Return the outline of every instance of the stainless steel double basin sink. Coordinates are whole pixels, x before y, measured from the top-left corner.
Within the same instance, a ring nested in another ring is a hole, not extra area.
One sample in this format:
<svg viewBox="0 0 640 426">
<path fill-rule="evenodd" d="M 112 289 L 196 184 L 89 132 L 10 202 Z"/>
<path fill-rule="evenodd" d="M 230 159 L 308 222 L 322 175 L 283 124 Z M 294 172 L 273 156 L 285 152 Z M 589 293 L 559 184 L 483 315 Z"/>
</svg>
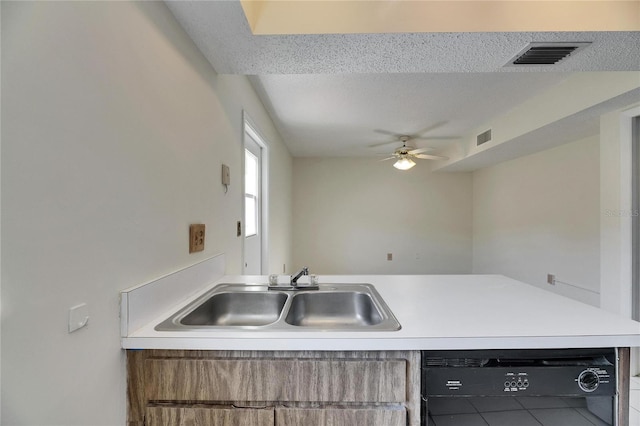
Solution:
<svg viewBox="0 0 640 426">
<path fill-rule="evenodd" d="M 322 330 L 335 331 L 392 331 L 399 330 L 401 326 L 382 298 L 371 284 L 320 284 L 316 290 L 297 289 L 293 290 L 269 289 L 267 285 L 235 284 L 219 284 L 210 291 L 185 307 L 154 328 L 159 331 L 227 330 L 302 331 Z"/>
</svg>

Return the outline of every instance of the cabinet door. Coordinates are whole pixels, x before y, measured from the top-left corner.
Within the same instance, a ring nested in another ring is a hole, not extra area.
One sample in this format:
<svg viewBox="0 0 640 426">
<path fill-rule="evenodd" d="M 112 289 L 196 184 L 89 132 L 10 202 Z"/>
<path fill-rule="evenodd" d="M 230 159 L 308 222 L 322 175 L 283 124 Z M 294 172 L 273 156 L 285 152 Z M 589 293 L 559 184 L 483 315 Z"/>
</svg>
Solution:
<svg viewBox="0 0 640 426">
<path fill-rule="evenodd" d="M 404 426 L 407 424 L 406 417 L 406 410 L 402 407 L 334 407 L 312 408 L 296 408 L 278 407 L 276 410 L 276 426 L 298 426 L 302 425 L 307 426 Z"/>
<path fill-rule="evenodd" d="M 346 359 L 326 360 L 304 359 L 237 359 L 233 360 L 217 359 L 148 359 L 145 363 L 145 396 L 147 400 L 158 401 L 259 401 L 363 402 L 404 403 L 407 398 L 407 364 L 405 360 L 356 360 Z"/>
<path fill-rule="evenodd" d="M 187 406 L 188 407 L 169 406 L 148 406 L 146 409 L 146 420 L 145 424 L 148 426 L 245 426 L 249 425 L 254 426 L 274 426 L 274 408 L 254 409 L 219 407 Z"/>
</svg>

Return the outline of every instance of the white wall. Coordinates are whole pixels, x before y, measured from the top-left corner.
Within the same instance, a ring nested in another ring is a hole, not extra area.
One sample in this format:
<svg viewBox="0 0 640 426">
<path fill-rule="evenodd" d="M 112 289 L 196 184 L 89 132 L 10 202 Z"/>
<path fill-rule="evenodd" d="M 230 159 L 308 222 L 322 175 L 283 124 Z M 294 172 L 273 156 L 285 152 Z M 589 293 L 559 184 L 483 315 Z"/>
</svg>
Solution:
<svg viewBox="0 0 640 426">
<path fill-rule="evenodd" d="M 268 245 L 267 250 L 268 270 L 279 271 L 284 263 L 290 265 L 292 257 L 291 243 L 292 239 L 292 187 L 293 159 L 265 109 L 246 77 L 233 75 L 218 75 L 216 79 L 217 83 L 215 87 L 218 96 L 225 105 L 225 109 L 236 134 L 232 140 L 237 143 L 240 150 L 236 155 L 238 161 L 232 168 L 230 191 L 238 195 L 238 203 L 244 203 L 244 189 L 241 184 L 243 168 L 240 162 L 244 160 L 244 148 L 238 135 L 244 133 L 243 116 L 238 112 L 244 110 L 250 116 L 252 124 L 268 145 L 268 165 L 269 175 L 268 180 L 269 202 L 267 215 L 268 221 Z M 232 229 L 233 239 L 240 244 L 238 256 L 227 262 L 232 269 L 227 268 L 227 273 L 242 273 L 242 251 L 240 239 L 236 239 L 236 221 L 245 219 L 241 212 L 232 211 L 235 216 L 229 218 L 233 221 Z M 220 169 L 216 168 L 214 175 L 219 183 Z"/>
<path fill-rule="evenodd" d="M 1 165 L 2 161 L 1 156 L 1 133 L 0 135 L 0 243 L 2 240 L 1 233 L 1 222 L 2 224 L 1 215 L 2 210 L 1 206 L 2 202 L 1 193 L 1 189 L 2 185 L 1 178 L 2 175 L 1 170 Z M 2 266 L 1 243 L 0 245 L 0 322 L 2 317 L 2 299 L 1 295 L 2 283 Z M 0 327 L 0 399 L 2 394 L 2 381 L 1 370 L 2 361 L 1 330 L 1 325 Z M 0 129 L 2 129 L 1 108 L 1 101 L 0 104 Z M 0 402 L 0 423 L 1 425 L 2 413 L 2 405 Z M 2 8 L 0 4 L 0 22 L 2 22 Z M 1 61 L 1 53 L 0 56 L 0 82 L 1 80 L 1 68 L 2 70 Z M 0 46 L 2 45 L 2 41 L 1 30 L 0 33 Z M 1 83 L 0 86 L 0 99 L 2 99 L 1 90 Z"/>
<path fill-rule="evenodd" d="M 599 279 L 600 275 L 599 230 L 600 213 L 599 194 L 599 138 L 595 136 L 474 172 L 473 267 L 473 273 L 499 273 L 597 306 L 599 302 Z M 551 286 L 546 283 L 547 273 L 553 273 L 561 283 Z"/>
<path fill-rule="evenodd" d="M 572 141 L 554 133 L 553 128 L 571 132 L 576 140 L 595 134 L 598 130 L 585 123 L 585 117 L 594 116 L 637 100 L 640 80 L 637 70 L 627 72 L 585 72 L 573 73 L 556 85 L 531 97 L 508 111 L 479 126 L 463 138 L 461 143 L 452 144 L 445 154 L 450 160 L 438 162 L 435 170 L 465 170 L 465 166 L 484 167 L 521 156 L 545 150 Z M 476 136 L 488 129 L 492 130 L 492 140 L 478 147 Z"/>
<path fill-rule="evenodd" d="M 430 172 L 428 162 L 422 161 L 409 171 L 396 170 L 390 161 L 383 165 L 374 158 L 294 158 L 293 191 L 294 232 L 293 255 L 295 268 L 307 265 L 314 274 L 356 274 L 360 273 L 385 274 L 469 273 L 471 269 L 471 246 L 472 186 L 470 173 L 451 174 Z M 393 253 L 393 261 L 386 261 L 387 253 Z"/>
<path fill-rule="evenodd" d="M 632 202 L 632 148 L 632 117 L 640 115 L 640 105 L 636 105 L 610 112 L 601 117 L 600 128 L 601 141 L 600 150 L 601 177 L 600 181 L 601 203 L 601 219 L 600 223 L 601 239 L 601 283 L 602 289 L 601 308 L 632 318 L 632 302 L 630 297 L 632 285 L 632 220 L 631 216 Z"/>
<path fill-rule="evenodd" d="M 235 224 L 241 217 L 242 110 L 247 110 L 263 135 L 272 143 L 270 170 L 276 171 L 272 196 L 271 261 L 279 265 L 290 262 L 290 194 L 291 158 L 245 77 L 216 75 L 161 2 L 2 2 L 2 272 L 2 425 L 122 425 L 125 421 L 125 385 L 124 356 L 119 347 L 118 291 L 165 274 L 221 252 L 226 252 L 227 273 L 240 273 L 242 240 L 235 235 Z M 91 318 L 87 328 L 67 334 L 67 309 L 83 301 L 88 304 Z M 207 224 L 206 251 L 188 255 L 188 224 L 196 222 Z M 231 185 L 226 195 L 220 182 L 221 163 L 231 166 Z"/>
</svg>

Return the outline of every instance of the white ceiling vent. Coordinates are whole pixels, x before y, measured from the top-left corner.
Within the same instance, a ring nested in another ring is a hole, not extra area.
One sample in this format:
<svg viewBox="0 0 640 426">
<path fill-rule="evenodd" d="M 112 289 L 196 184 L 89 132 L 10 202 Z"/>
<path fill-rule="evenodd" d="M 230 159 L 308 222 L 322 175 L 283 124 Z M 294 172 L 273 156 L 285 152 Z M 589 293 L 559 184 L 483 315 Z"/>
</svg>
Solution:
<svg viewBox="0 0 640 426">
<path fill-rule="evenodd" d="M 553 43 L 531 43 L 508 62 L 505 66 L 525 66 L 548 65 L 553 65 L 569 56 L 578 52 L 578 51 L 591 44 L 590 42 L 574 42 L 560 43 L 557 42 Z"/>
<path fill-rule="evenodd" d="M 479 146 L 490 141 L 492 137 L 492 133 L 491 129 L 488 130 L 482 133 L 477 136 L 477 146 Z"/>
</svg>

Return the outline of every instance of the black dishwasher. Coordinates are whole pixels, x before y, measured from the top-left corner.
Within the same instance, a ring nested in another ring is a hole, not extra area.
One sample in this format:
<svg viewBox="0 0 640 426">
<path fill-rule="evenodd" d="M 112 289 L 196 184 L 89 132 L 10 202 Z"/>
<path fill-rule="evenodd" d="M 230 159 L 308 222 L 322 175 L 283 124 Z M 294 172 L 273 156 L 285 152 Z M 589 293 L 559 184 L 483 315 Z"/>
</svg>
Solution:
<svg viewBox="0 0 640 426">
<path fill-rule="evenodd" d="M 421 409 L 423 426 L 615 426 L 616 398 L 616 351 L 610 347 L 589 349 L 476 350 L 434 351 L 422 351 Z"/>
</svg>

